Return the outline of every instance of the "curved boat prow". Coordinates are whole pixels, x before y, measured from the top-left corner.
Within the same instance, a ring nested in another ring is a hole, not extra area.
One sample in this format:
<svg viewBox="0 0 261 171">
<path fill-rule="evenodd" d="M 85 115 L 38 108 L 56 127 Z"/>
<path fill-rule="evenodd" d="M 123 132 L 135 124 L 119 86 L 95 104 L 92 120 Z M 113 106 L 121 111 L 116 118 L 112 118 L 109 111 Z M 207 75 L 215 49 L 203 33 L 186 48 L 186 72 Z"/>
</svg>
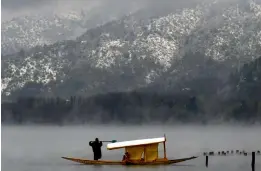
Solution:
<svg viewBox="0 0 261 171">
<path fill-rule="evenodd" d="M 61 157 L 61 158 L 75 162 L 87 165 L 166 165 L 179 163 L 183 162 L 197 158 L 198 157 L 193 156 L 193 157 L 186 158 L 174 159 L 170 160 L 166 159 L 160 159 L 153 161 L 149 162 L 139 161 L 128 161 L 128 163 L 122 161 L 118 161 L 100 160 L 92 160 L 76 158 L 66 157 Z"/>
<path fill-rule="evenodd" d="M 198 158 L 198 156 L 194 156 L 187 158 L 183 158 L 179 159 L 169 160 L 171 164 L 174 164 L 187 161 L 190 160 Z"/>
</svg>

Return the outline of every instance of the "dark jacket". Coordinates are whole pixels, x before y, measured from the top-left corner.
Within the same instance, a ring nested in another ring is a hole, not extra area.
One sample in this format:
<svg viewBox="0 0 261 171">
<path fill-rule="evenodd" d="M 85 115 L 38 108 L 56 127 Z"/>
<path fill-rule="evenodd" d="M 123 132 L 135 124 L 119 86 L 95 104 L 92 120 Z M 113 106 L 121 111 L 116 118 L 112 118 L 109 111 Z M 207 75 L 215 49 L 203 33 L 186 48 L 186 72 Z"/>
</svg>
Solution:
<svg viewBox="0 0 261 171">
<path fill-rule="evenodd" d="M 102 142 L 98 141 L 90 141 L 89 144 L 92 148 L 94 153 L 94 160 L 96 160 L 101 159 L 102 155 L 101 150 L 102 144 L 103 146 Z"/>
</svg>

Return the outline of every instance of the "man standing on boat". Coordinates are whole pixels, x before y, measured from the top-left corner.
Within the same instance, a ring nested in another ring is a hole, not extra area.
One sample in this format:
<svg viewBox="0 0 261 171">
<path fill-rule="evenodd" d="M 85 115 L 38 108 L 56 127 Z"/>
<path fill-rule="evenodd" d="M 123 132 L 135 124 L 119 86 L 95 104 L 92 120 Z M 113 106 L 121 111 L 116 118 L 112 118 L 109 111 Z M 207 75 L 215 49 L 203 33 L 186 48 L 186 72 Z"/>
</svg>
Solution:
<svg viewBox="0 0 261 171">
<path fill-rule="evenodd" d="M 89 144 L 92 148 L 93 150 L 94 156 L 94 160 L 96 160 L 101 159 L 102 155 L 101 150 L 101 148 L 103 144 L 101 141 L 100 142 L 98 138 L 96 138 L 95 141 L 90 141 Z"/>
</svg>

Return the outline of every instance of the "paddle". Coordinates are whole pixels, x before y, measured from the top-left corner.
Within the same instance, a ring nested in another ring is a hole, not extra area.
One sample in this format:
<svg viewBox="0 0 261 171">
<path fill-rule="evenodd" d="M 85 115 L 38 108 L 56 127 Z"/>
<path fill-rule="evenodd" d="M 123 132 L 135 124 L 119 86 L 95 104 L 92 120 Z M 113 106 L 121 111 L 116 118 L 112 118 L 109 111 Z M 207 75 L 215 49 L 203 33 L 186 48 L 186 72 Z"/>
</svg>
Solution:
<svg viewBox="0 0 261 171">
<path fill-rule="evenodd" d="M 118 141 L 116 140 L 112 140 L 110 141 L 99 141 L 102 142 L 107 142 L 114 143 Z M 89 142 L 93 142 L 95 141 L 91 141 Z"/>
<path fill-rule="evenodd" d="M 116 140 L 112 140 L 110 141 L 100 141 L 103 142 L 109 142 L 114 143 L 118 141 Z"/>
</svg>

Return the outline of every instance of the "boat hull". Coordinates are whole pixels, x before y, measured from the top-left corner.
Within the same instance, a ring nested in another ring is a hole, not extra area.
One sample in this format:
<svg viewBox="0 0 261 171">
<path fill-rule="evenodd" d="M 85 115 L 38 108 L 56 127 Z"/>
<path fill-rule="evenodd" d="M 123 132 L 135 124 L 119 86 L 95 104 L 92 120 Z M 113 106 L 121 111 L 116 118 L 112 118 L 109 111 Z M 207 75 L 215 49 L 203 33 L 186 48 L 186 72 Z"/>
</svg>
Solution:
<svg viewBox="0 0 261 171">
<path fill-rule="evenodd" d="M 159 159 L 155 161 L 148 162 L 140 161 L 132 161 L 125 163 L 127 162 L 121 161 L 117 161 L 101 160 L 95 161 L 97 160 L 92 160 L 76 158 L 65 157 L 61 157 L 64 159 L 79 163 L 87 165 L 163 165 L 174 164 L 190 160 L 197 158 L 197 157 L 192 156 L 194 157 L 187 158 L 175 159 L 171 160 L 165 159 Z"/>
</svg>

